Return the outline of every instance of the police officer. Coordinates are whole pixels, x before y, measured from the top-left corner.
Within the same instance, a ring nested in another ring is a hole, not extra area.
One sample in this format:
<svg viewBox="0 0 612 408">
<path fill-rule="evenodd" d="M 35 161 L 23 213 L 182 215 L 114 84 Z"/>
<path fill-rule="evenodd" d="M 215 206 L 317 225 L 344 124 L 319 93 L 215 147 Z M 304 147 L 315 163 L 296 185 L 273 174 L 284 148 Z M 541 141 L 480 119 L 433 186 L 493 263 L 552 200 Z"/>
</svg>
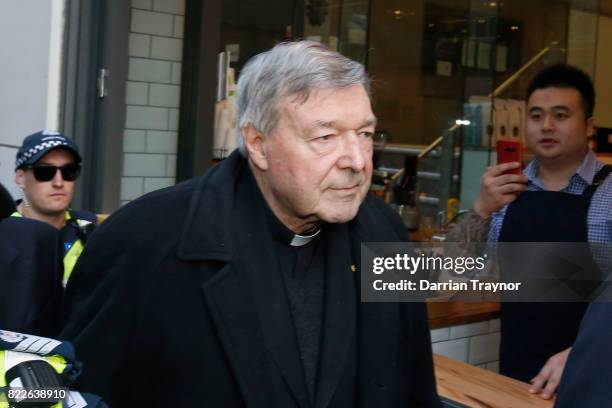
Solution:
<svg viewBox="0 0 612 408">
<path fill-rule="evenodd" d="M 76 211 L 69 208 L 74 195 L 75 182 L 81 171 L 81 159 L 76 142 L 59 132 L 40 131 L 26 137 L 16 155 L 15 172 L 15 182 L 23 192 L 23 199 L 16 202 L 18 210 L 11 215 L 18 217 L 27 217 L 48 223 L 60 231 L 60 238 L 63 245 L 63 285 L 65 286 L 76 262 L 84 248 L 85 242 L 95 226 L 96 218 L 95 214 L 85 211 Z"/>
</svg>

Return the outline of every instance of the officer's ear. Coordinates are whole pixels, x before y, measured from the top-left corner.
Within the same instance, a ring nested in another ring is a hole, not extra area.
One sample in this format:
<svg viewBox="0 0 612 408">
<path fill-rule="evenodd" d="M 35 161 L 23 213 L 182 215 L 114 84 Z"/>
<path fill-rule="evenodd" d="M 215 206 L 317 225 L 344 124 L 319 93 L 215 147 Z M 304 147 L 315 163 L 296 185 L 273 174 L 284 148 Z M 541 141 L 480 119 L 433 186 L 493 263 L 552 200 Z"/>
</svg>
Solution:
<svg viewBox="0 0 612 408">
<path fill-rule="evenodd" d="M 15 172 L 15 182 L 18 187 L 23 190 L 24 188 L 25 190 L 25 174 L 24 170 L 20 169 L 17 169 Z"/>
<path fill-rule="evenodd" d="M 266 143 L 265 136 L 260 132 L 251 124 L 241 128 L 244 145 L 248 153 L 249 158 L 257 168 L 263 171 L 268 170 L 268 159 L 266 154 L 265 143 Z"/>
</svg>

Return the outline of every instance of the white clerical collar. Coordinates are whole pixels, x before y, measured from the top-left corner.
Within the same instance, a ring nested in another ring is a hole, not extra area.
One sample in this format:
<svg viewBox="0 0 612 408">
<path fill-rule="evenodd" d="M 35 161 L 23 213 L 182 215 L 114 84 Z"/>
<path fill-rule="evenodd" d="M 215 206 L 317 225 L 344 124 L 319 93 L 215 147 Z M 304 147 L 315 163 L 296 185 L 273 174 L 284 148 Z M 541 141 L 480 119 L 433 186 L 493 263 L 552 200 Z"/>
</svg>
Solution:
<svg viewBox="0 0 612 408">
<path fill-rule="evenodd" d="M 312 241 L 319 233 L 320 233 L 321 229 L 320 227 L 317 231 L 310 235 L 303 235 L 295 234 L 293 238 L 290 243 L 291 246 L 293 246 L 297 247 L 305 245 Z"/>
</svg>

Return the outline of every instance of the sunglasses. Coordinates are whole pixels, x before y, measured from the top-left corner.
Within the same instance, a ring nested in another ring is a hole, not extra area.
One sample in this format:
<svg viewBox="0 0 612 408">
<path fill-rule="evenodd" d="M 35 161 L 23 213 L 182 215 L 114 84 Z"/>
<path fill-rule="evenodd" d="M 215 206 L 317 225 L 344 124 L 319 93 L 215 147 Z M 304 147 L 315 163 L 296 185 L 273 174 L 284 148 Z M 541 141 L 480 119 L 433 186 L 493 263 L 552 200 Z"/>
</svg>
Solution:
<svg viewBox="0 0 612 408">
<path fill-rule="evenodd" d="M 55 176 L 58 170 L 61 172 L 62 177 L 64 181 L 75 181 L 80 174 L 81 169 L 80 165 L 72 163 L 59 167 L 51 165 L 33 165 L 25 167 L 33 171 L 34 177 L 38 182 L 46 182 L 52 180 Z"/>
</svg>

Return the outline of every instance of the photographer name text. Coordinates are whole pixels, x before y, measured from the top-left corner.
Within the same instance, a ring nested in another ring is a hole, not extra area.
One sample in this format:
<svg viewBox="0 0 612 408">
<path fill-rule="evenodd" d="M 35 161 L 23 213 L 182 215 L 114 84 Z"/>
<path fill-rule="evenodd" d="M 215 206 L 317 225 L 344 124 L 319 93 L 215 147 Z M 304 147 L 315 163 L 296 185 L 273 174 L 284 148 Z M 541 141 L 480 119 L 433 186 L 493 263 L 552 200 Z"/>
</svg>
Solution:
<svg viewBox="0 0 612 408">
<path fill-rule="evenodd" d="M 395 282 L 385 282 L 379 279 L 373 281 L 373 288 L 377 291 L 427 291 L 431 290 L 440 291 L 482 291 L 494 293 L 508 291 L 518 291 L 523 282 L 484 282 L 475 279 L 464 282 L 457 282 L 450 280 L 443 282 L 432 282 L 422 279 L 417 282 L 406 280 L 402 280 Z"/>
</svg>

